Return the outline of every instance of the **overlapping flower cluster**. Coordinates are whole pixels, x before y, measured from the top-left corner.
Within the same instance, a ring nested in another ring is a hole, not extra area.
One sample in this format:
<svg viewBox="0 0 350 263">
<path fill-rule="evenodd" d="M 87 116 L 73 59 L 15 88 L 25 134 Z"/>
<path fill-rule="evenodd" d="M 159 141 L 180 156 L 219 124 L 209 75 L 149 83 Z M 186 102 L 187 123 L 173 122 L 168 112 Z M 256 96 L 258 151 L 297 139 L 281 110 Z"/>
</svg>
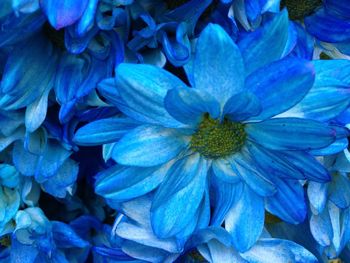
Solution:
<svg viewBox="0 0 350 263">
<path fill-rule="evenodd" d="M 1 0 L 0 8 L 0 262 L 28 263 L 55 262 L 254 262 L 258 263 L 291 262 L 350 262 L 350 154 L 348 147 L 350 116 L 350 0 L 324 0 Z"/>
</svg>

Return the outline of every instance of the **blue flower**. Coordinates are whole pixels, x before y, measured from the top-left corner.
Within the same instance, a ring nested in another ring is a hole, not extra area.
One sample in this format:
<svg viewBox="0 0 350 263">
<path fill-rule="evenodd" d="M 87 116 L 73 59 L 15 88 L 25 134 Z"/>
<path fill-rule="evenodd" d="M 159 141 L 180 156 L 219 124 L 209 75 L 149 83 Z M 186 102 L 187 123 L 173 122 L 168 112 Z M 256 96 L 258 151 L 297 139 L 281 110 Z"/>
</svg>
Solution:
<svg viewBox="0 0 350 263">
<path fill-rule="evenodd" d="M 320 41 L 330 43 L 336 47 L 339 51 L 347 55 L 350 55 L 350 7 L 350 1 L 346 0 L 342 1 L 330 0 L 326 0 L 318 10 L 313 14 L 304 19 L 306 30 Z"/>
<path fill-rule="evenodd" d="M 137 1 L 129 7 L 132 18 L 141 24 L 146 24 L 141 30 L 134 30 L 132 39 L 127 43 L 127 47 L 134 52 L 139 61 L 144 62 L 149 62 L 149 56 L 152 60 L 157 59 L 159 64 L 165 60 L 160 58 L 164 55 L 153 52 L 153 56 L 148 54 L 150 50 L 158 48 L 158 43 L 162 45 L 162 51 L 166 56 L 169 62 L 176 66 L 181 66 L 187 63 L 191 57 L 191 45 L 190 41 L 194 36 L 194 31 L 199 18 L 210 4 L 212 0 L 194 0 L 186 2 L 182 1 L 165 1 L 154 0 L 146 3 L 142 1 Z M 143 52 L 146 47 L 148 47 L 148 52 Z"/>
<path fill-rule="evenodd" d="M 69 225 L 58 221 L 49 221 L 40 208 L 34 207 L 17 212 L 15 220 L 16 227 L 10 239 L 10 243 L 8 245 L 10 248 L 10 260 L 16 262 L 26 262 L 30 263 L 35 262 L 50 262 L 54 261 L 61 262 L 70 262 L 78 260 L 78 262 L 83 262 L 79 258 L 79 253 L 70 254 L 70 249 L 83 249 L 89 245 L 89 243 L 79 237 Z"/>
<path fill-rule="evenodd" d="M 213 192 L 220 193 L 227 183 L 237 191 L 221 208 L 219 200 L 215 205 L 219 212 L 217 222 L 221 224 L 230 206 L 236 207 L 230 217 L 232 235 L 236 237 L 234 246 L 240 251 L 247 251 L 259 237 L 263 227 L 265 208 L 288 222 L 297 223 L 304 220 L 307 211 L 302 186 L 297 180 L 307 179 L 323 182 L 329 181 L 329 174 L 308 151 L 323 148 L 348 135 L 347 130 L 309 119 L 274 117 L 294 106 L 307 94 L 314 82 L 314 70 L 309 62 L 291 58 L 279 60 L 284 51 L 283 40 L 278 39 L 268 52 L 261 48 L 269 39 L 269 35 L 259 38 L 254 34 L 242 40 L 238 48 L 221 27 L 211 24 L 203 31 L 198 40 L 193 66 L 185 68 L 193 88 L 189 88 L 181 80 L 162 69 L 146 65 L 121 64 L 117 70 L 116 85 L 120 99 L 116 101 L 119 108 L 128 117 L 102 120 L 98 123 L 91 123 L 76 132 L 75 141 L 82 144 L 110 143 L 120 139 L 113 147 L 111 156 L 119 164 L 101 173 L 96 182 L 96 192 L 108 199 L 123 201 L 149 192 L 157 188 L 151 210 L 152 227 L 157 237 L 166 238 L 180 235 L 186 227 L 208 208 L 203 203 L 210 181 L 225 182 Z M 285 11 L 272 22 L 275 29 L 288 24 Z"/>
<path fill-rule="evenodd" d="M 298 244 L 288 240 L 273 238 L 267 233 L 259 239 L 255 245 L 249 250 L 244 253 L 240 253 L 232 248 L 232 243 L 230 239 L 230 235 L 223 229 L 218 227 L 210 227 L 210 228 L 202 230 L 194 235 L 193 240 L 198 243 L 198 250 L 204 258 L 211 263 L 228 262 L 257 262 L 261 263 L 276 262 L 314 263 L 318 262 L 315 256 Z"/>
</svg>

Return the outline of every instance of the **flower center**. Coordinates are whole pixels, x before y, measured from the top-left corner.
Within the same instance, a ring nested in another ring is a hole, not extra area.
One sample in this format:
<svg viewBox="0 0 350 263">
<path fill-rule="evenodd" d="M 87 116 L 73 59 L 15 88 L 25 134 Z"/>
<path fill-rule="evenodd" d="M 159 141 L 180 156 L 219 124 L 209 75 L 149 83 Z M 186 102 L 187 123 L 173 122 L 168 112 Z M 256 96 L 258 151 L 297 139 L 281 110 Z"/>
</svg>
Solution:
<svg viewBox="0 0 350 263">
<path fill-rule="evenodd" d="M 322 5 L 322 0 L 282 0 L 281 3 L 281 7 L 287 7 L 290 19 L 295 20 L 299 20 L 304 18 L 304 17 L 309 15 L 313 13 L 316 9 Z"/>
<path fill-rule="evenodd" d="M 244 124 L 232 122 L 226 119 L 225 118 L 223 122 L 210 118 L 209 114 L 205 114 L 203 119 L 199 126 L 198 132 L 194 133 L 191 139 L 191 146 L 192 150 L 198 152 L 207 158 L 215 159 L 224 157 L 232 154 L 239 151 L 245 143 L 246 138 L 246 134 L 244 128 Z"/>
<path fill-rule="evenodd" d="M 180 6 L 186 3 L 187 2 L 189 1 L 187 0 L 165 0 L 167 7 L 171 10 L 175 9 Z"/>
</svg>

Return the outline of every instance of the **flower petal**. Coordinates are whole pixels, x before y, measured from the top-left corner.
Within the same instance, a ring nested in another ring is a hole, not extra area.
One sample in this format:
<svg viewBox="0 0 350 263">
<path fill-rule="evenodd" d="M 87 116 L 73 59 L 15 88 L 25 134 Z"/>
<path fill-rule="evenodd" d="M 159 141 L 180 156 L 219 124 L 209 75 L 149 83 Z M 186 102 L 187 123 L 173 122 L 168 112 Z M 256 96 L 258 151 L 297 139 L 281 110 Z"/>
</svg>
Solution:
<svg viewBox="0 0 350 263">
<path fill-rule="evenodd" d="M 349 41 L 350 39 L 350 21 L 348 20 L 342 19 L 335 16 L 329 15 L 327 11 L 323 7 L 317 11 L 317 12 L 310 16 L 306 17 L 304 21 L 306 29 L 309 33 L 317 38 L 322 41 L 332 43 L 336 42 Z"/>
<path fill-rule="evenodd" d="M 279 116 L 296 117 L 300 117 L 314 119 L 320 121 L 327 121 L 337 116 L 350 106 L 350 81 L 348 77 L 350 73 L 350 61 L 346 60 L 316 60 L 312 62 L 314 66 L 316 74 L 315 82 L 313 86 L 303 99 L 300 102 L 290 109 Z"/>
<path fill-rule="evenodd" d="M 106 119 L 102 119 L 89 123 L 78 130 L 75 134 L 73 141 L 79 145 L 89 146 L 96 145 L 100 145 L 108 143 L 114 142 L 121 138 L 129 131 L 135 128 L 139 124 L 134 121 L 128 118 L 110 118 Z"/>
<path fill-rule="evenodd" d="M 175 157 L 185 148 L 188 143 L 188 139 L 175 129 L 170 129 L 157 126 L 146 125 L 142 125 L 127 133 L 117 144 L 114 148 L 112 156 L 115 161 L 121 164 L 126 165 L 134 166 L 149 167 L 165 163 Z"/>
<path fill-rule="evenodd" d="M 271 213 L 277 216 L 285 221 L 293 224 L 297 224 L 304 221 L 307 212 L 307 208 L 305 202 L 304 195 L 304 191 L 301 185 L 298 180 L 290 180 L 275 178 L 278 189 L 277 193 L 273 196 L 268 198 L 266 201 L 266 209 Z"/>
<path fill-rule="evenodd" d="M 262 26 L 256 30 L 242 37 L 238 44 L 242 53 L 246 69 L 246 74 L 248 75 L 253 72 L 259 68 L 264 66 L 268 64 L 281 58 L 284 52 L 288 39 L 288 29 L 289 23 L 287 10 L 283 9 L 280 13 L 275 14 L 273 18 Z"/>
<path fill-rule="evenodd" d="M 158 186 L 163 180 L 168 170 L 169 164 L 162 167 L 143 168 L 137 167 L 125 167 L 116 165 L 110 168 L 101 172 L 97 176 L 97 180 L 95 186 L 95 192 L 100 195 L 107 199 L 111 199 L 114 201 L 125 201 L 141 196 L 150 192 Z"/>
<path fill-rule="evenodd" d="M 57 1 L 55 0 L 41 0 L 40 2 L 42 10 L 46 15 L 51 25 L 58 30 L 74 23 L 81 17 L 87 6 L 89 1 L 87 0 L 78 1 L 64 0 Z"/>
<path fill-rule="evenodd" d="M 231 208 L 236 197 L 241 195 L 242 187 L 243 184 L 233 184 L 222 181 L 220 179 L 214 178 L 212 181 L 212 191 L 213 189 L 212 198 L 212 204 L 213 208 L 211 218 L 211 225 L 221 226 L 227 213 Z"/>
<path fill-rule="evenodd" d="M 241 91 L 244 87 L 244 66 L 240 51 L 233 41 L 221 27 L 210 23 L 202 32 L 198 40 L 196 48 L 193 68 L 195 88 L 205 90 L 219 101 L 222 107 L 231 96 Z"/>
<path fill-rule="evenodd" d="M 249 152 L 244 148 L 243 151 L 232 156 L 231 161 L 232 168 L 235 172 L 239 174 L 246 184 L 248 184 L 253 191 L 262 196 L 270 196 L 276 193 L 276 187 L 274 183 L 270 179 L 270 175 L 261 171 L 257 165 L 255 164 L 254 160 Z"/>
<path fill-rule="evenodd" d="M 220 106 L 216 100 L 211 96 L 205 92 L 206 91 L 190 88 L 179 88 L 168 91 L 166 96 L 164 102 L 165 107 L 169 114 L 182 123 L 195 125 L 201 120 L 204 113 L 209 113 L 211 117 L 215 119 L 219 117 L 220 111 Z"/>
<path fill-rule="evenodd" d="M 251 123 L 247 124 L 245 129 L 248 135 L 249 140 L 253 141 L 267 148 L 274 150 L 310 150 L 325 147 L 334 142 L 336 134 L 335 130 L 320 122 L 305 119 L 291 118 L 276 118 L 258 123 Z"/>
<path fill-rule="evenodd" d="M 129 115 L 129 117 L 142 121 L 148 120 L 149 123 L 157 124 L 161 124 L 167 127 L 175 127 L 183 125 L 174 119 L 173 119 L 164 108 L 164 99 L 168 90 L 175 88 L 188 88 L 181 80 L 164 70 L 150 65 L 120 64 L 117 69 L 117 75 L 116 82 L 120 95 L 129 108 L 133 109 L 133 112 L 124 112 Z"/>
<path fill-rule="evenodd" d="M 243 121 L 249 118 L 249 117 L 258 115 L 261 112 L 262 108 L 259 99 L 253 93 L 247 92 L 242 92 L 237 94 L 236 94 L 230 98 L 224 106 L 223 115 L 233 121 L 240 122 L 238 121 Z"/>
<path fill-rule="evenodd" d="M 263 120 L 278 114 L 290 108 L 300 101 L 312 87 L 314 80 L 314 70 L 312 64 L 306 61 L 294 58 L 288 58 L 274 62 L 254 72 L 254 73 L 247 77 L 246 84 L 247 89 L 249 90 L 257 96 L 261 104 L 262 109 L 261 113 L 250 119 L 257 120 Z"/>
<path fill-rule="evenodd" d="M 202 199 L 206 181 L 207 173 L 207 164 L 205 159 L 201 158 L 199 154 L 194 154 L 177 161 L 169 171 L 163 183 L 155 194 L 151 210 L 151 214 L 152 228 L 157 236 L 163 238 L 169 237 L 177 234 L 181 232 L 193 218 Z"/>
<path fill-rule="evenodd" d="M 239 252 L 244 252 L 251 248 L 258 239 L 262 232 L 264 225 L 264 199 L 255 193 L 246 185 L 244 185 L 241 195 L 233 205 L 227 215 L 225 219 L 225 227 L 231 234 L 233 241 L 234 246 Z"/>
<path fill-rule="evenodd" d="M 288 240 L 276 239 L 260 239 L 257 243 L 252 249 L 240 255 L 248 262 L 257 263 L 266 263 L 275 262 L 286 263 L 290 262 L 297 263 L 315 263 L 319 262 L 316 257 L 302 246 L 298 244 Z"/>
</svg>

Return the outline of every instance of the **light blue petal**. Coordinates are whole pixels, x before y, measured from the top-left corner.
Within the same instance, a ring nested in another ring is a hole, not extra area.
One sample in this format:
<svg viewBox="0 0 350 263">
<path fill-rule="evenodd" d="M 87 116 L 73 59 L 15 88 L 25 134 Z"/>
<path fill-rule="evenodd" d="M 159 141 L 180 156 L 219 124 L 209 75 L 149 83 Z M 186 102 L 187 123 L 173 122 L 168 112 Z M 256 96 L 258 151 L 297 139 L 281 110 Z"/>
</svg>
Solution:
<svg viewBox="0 0 350 263">
<path fill-rule="evenodd" d="M 115 161 L 121 164 L 126 165 L 134 166 L 149 167 L 162 164 L 174 158 L 182 151 L 183 151 L 188 144 L 188 139 L 177 130 L 156 126 L 146 125 L 142 125 L 127 133 L 117 144 L 114 148 L 112 156 Z"/>
<path fill-rule="evenodd" d="M 44 122 L 46 115 L 47 111 L 49 90 L 48 88 L 42 95 L 41 97 L 40 97 L 26 108 L 25 117 L 25 125 L 28 132 L 33 132 L 40 127 L 40 125 Z"/>
<path fill-rule="evenodd" d="M 158 237 L 165 238 L 180 233 L 193 218 L 197 209 L 199 206 L 202 199 L 207 177 L 207 162 L 197 154 L 190 155 L 192 156 L 185 157 L 174 164 L 164 181 L 156 193 L 153 202 L 151 210 L 151 217 L 152 227 L 155 233 Z"/>
<path fill-rule="evenodd" d="M 88 5 L 89 0 L 78 1 L 64 0 L 59 1 L 53 0 L 40 0 L 41 7 L 43 11 L 46 15 L 51 25 L 58 30 L 62 28 L 70 25 L 76 22 L 83 14 Z"/>
<path fill-rule="evenodd" d="M 259 100 L 257 96 L 256 97 L 253 93 L 247 92 L 242 92 L 237 94 L 236 94 L 229 99 L 225 105 L 223 111 L 223 115 L 233 121 L 238 122 L 243 121 L 250 118 L 250 117 L 258 115 L 261 112 L 262 108 Z"/>
<path fill-rule="evenodd" d="M 238 173 L 245 183 L 249 185 L 250 188 L 258 194 L 262 196 L 270 196 L 276 193 L 276 186 L 271 180 L 270 175 L 266 173 L 262 170 L 255 164 L 254 160 L 249 152 L 244 148 L 243 151 L 232 156 L 231 161 L 231 165 L 235 172 Z"/>
<path fill-rule="evenodd" d="M 304 191 L 299 181 L 295 180 L 290 180 L 275 178 L 278 189 L 277 193 L 273 196 L 268 198 L 266 201 L 266 209 L 271 213 L 277 216 L 283 220 L 289 223 L 296 224 L 303 222 L 306 216 L 307 209 L 305 204 Z"/>
<path fill-rule="evenodd" d="M 320 213 L 325 207 L 327 201 L 328 195 L 328 188 L 329 184 L 320 183 L 312 181 L 308 183 L 308 187 L 307 192 L 310 204 L 316 211 L 316 213 Z"/>
<path fill-rule="evenodd" d="M 257 143 L 267 148 L 274 150 L 307 150 L 316 149 L 328 146 L 335 141 L 336 134 L 335 130 L 320 122 L 305 119 L 291 118 L 277 118 L 258 123 L 251 123 L 247 124 L 245 130 L 248 135 L 248 139 Z"/>
<path fill-rule="evenodd" d="M 244 252 L 251 248 L 258 239 L 262 232 L 264 225 L 264 199 L 255 193 L 246 185 L 245 185 L 242 192 L 240 197 L 233 205 L 227 215 L 225 219 L 225 227 L 231 235 L 233 240 L 234 247 L 240 252 Z"/>
<path fill-rule="evenodd" d="M 109 199 L 113 199 L 115 201 L 123 201 L 132 199 L 148 193 L 155 189 L 163 180 L 168 170 L 169 166 L 170 165 L 166 165 L 162 167 L 157 167 L 147 168 L 114 166 L 104 171 L 99 173 L 97 179 L 95 186 L 95 192 L 105 198 Z"/>
<path fill-rule="evenodd" d="M 211 192 L 212 197 L 211 204 L 212 206 L 211 225 L 216 226 L 221 226 L 227 213 L 232 206 L 236 197 L 241 196 L 242 188 L 242 184 L 233 184 L 222 181 L 216 178 L 211 178 L 212 184 Z"/>
<path fill-rule="evenodd" d="M 100 145 L 108 143 L 114 142 L 121 138 L 128 132 L 138 126 L 136 122 L 128 118 L 109 118 L 107 119 L 102 119 L 89 123 L 78 130 L 75 134 L 73 141 L 79 145 L 89 146 L 96 145 Z"/>
<path fill-rule="evenodd" d="M 149 123 L 160 124 L 169 127 L 175 127 L 183 125 L 172 118 L 164 108 L 164 98 L 166 95 L 168 90 L 175 88 L 187 88 L 185 84 L 176 77 L 164 70 L 154 66 L 146 65 L 120 64 L 117 69 L 117 85 L 120 95 L 127 105 L 129 107 L 134 111 L 132 112 L 125 112 L 125 114 L 129 114 L 129 117 L 142 121 L 147 119 Z"/>
<path fill-rule="evenodd" d="M 255 70 L 281 58 L 287 44 L 288 36 L 288 29 L 289 23 L 287 10 L 283 9 L 280 13 L 275 14 L 273 18 L 261 27 L 251 33 L 246 35 L 242 37 L 238 44 L 242 53 L 245 65 L 247 75 L 255 71 Z"/>
<path fill-rule="evenodd" d="M 241 255 L 244 259 L 251 263 L 268 263 L 272 262 L 287 263 L 291 262 L 296 263 L 315 263 L 319 262 L 316 257 L 303 247 L 293 242 L 288 240 L 274 239 L 260 239 L 257 243 L 252 249 L 245 253 Z"/>
<path fill-rule="evenodd" d="M 350 180 L 348 179 L 346 174 L 345 174 L 336 173 L 332 175 L 332 180 L 329 185 L 328 192 L 329 190 L 329 200 L 330 200 L 336 205 L 340 208 L 346 208 L 350 206 Z"/>
<path fill-rule="evenodd" d="M 216 100 L 212 96 L 208 94 L 203 90 L 196 89 L 190 88 L 180 88 L 176 89 L 173 89 L 168 92 L 164 100 L 165 107 L 169 114 L 179 121 L 186 124 L 196 125 L 202 120 L 203 114 L 208 113 L 210 114 L 211 118 L 215 119 L 219 117 L 220 111 L 220 106 Z"/>
<path fill-rule="evenodd" d="M 39 159 L 39 157 L 24 150 L 23 143 L 24 142 L 18 141 L 14 144 L 13 153 L 13 161 L 16 168 L 19 172 L 26 176 L 31 176 L 35 174 L 36 169 Z"/>
<path fill-rule="evenodd" d="M 315 156 L 324 156 L 331 155 L 339 153 L 344 150 L 347 149 L 348 143 L 348 139 L 346 138 L 341 138 L 343 139 L 338 139 L 334 142 L 328 146 L 320 149 L 317 149 L 309 151 L 309 153 Z"/>
<path fill-rule="evenodd" d="M 315 68 L 316 74 L 315 83 L 308 93 L 301 101 L 288 111 L 282 114 L 282 116 L 295 117 L 300 117 L 313 119 L 321 121 L 327 121 L 337 116 L 347 108 L 350 104 L 350 88 L 349 90 L 350 80 L 349 76 L 350 72 L 350 62 L 347 60 L 316 60 L 312 62 Z"/>
<path fill-rule="evenodd" d="M 241 91 L 244 87 L 244 79 L 245 75 L 243 62 L 240 51 L 233 41 L 221 27 L 210 23 L 202 32 L 198 40 L 195 52 L 194 65 L 193 63 L 194 85 L 196 89 L 202 89 L 206 91 L 210 94 L 223 106 L 231 96 Z"/>
<path fill-rule="evenodd" d="M 74 161 L 70 159 L 67 159 L 60 167 L 54 175 L 49 178 L 49 179 L 42 183 L 42 187 L 44 191 L 50 194 L 55 197 L 62 198 L 66 197 L 66 195 L 69 189 L 68 188 L 72 186 L 75 182 L 77 178 L 78 174 L 79 168 L 78 164 Z M 37 176 L 36 179 L 38 178 Z"/>
<path fill-rule="evenodd" d="M 330 216 L 328 210 L 329 209 L 323 209 L 325 210 L 321 213 L 317 215 L 311 215 L 310 222 L 310 230 L 313 236 L 318 243 L 322 246 L 327 247 L 325 246 L 330 246 L 333 238 L 333 231 Z"/>
<path fill-rule="evenodd" d="M 93 25 L 95 19 L 95 15 L 97 7 L 99 1 L 97 0 L 89 0 L 88 3 L 87 7 L 81 17 L 76 26 L 76 32 L 78 36 L 83 36 Z"/>
<path fill-rule="evenodd" d="M 240 181 L 241 179 L 239 175 L 232 167 L 232 163 L 230 162 L 230 158 L 224 159 L 226 158 L 222 158 L 220 159 L 214 160 L 211 167 L 214 174 L 216 178 L 225 182 L 232 183 L 236 183 Z"/>
<path fill-rule="evenodd" d="M 256 71 L 247 78 L 246 83 L 246 88 L 257 96 L 261 104 L 262 109 L 260 114 L 250 119 L 263 120 L 283 112 L 290 108 L 303 99 L 303 98 L 312 87 L 314 80 L 314 70 L 312 64 L 306 61 L 294 58 L 288 58 L 274 62 Z"/>
<path fill-rule="evenodd" d="M 202 245 L 198 247 L 197 248 L 201 255 L 205 257 L 205 259 L 209 262 L 227 262 L 244 263 L 243 259 L 242 262 L 237 252 L 231 247 L 227 247 L 223 245 L 223 244 L 216 240 L 211 240 L 206 244 Z"/>
</svg>

